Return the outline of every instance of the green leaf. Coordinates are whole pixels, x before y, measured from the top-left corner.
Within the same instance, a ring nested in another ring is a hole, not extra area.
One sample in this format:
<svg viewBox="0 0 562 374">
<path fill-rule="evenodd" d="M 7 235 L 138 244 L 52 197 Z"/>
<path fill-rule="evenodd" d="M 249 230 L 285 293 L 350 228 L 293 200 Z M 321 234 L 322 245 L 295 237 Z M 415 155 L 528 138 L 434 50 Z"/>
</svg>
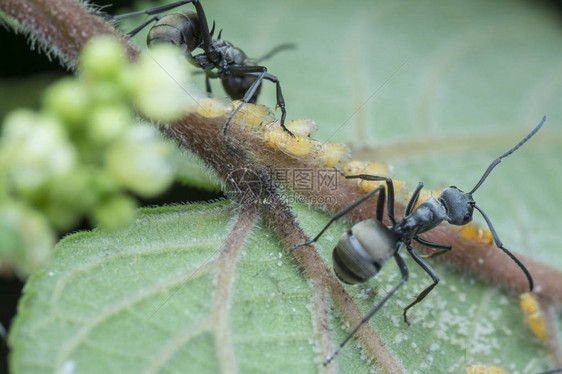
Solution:
<svg viewBox="0 0 562 374">
<path fill-rule="evenodd" d="M 474 197 L 490 217 L 506 246 L 562 270 L 558 233 L 562 224 L 561 176 L 562 148 L 561 36 L 554 11 L 545 5 L 525 2 L 446 2 L 299 1 L 267 2 L 253 0 L 238 4 L 221 0 L 203 3 L 208 19 L 215 19 L 225 38 L 255 57 L 284 42 L 297 42 L 298 50 L 282 52 L 267 62 L 268 71 L 280 78 L 290 118 L 311 118 L 319 124 L 317 140 L 348 141 L 355 149 L 356 158 L 393 164 L 395 177 L 414 185 L 421 180 L 431 189 L 454 184 L 464 189 L 471 189 L 491 161 L 514 144 L 546 114 L 548 123 L 531 141 L 497 167 Z M 221 272 L 218 260 L 238 213 L 232 203 L 224 203 L 144 210 L 136 224 L 122 231 L 85 233 L 70 236 L 59 244 L 53 264 L 29 280 L 10 339 L 12 372 L 169 372 L 310 373 L 323 372 L 312 292 L 293 259 L 259 220 L 251 226 L 234 264 L 226 299 L 215 302 Z M 409 258 L 410 280 L 370 321 L 406 372 L 462 372 L 465 364 L 495 365 L 511 372 L 530 373 L 554 367 L 548 347 L 527 330 L 516 293 L 479 280 L 436 259 L 429 261 L 442 280 L 435 290 L 411 312 L 412 327 L 406 328 L 401 321 L 402 308 L 431 281 Z M 345 286 L 366 313 L 400 277 L 394 265 L 389 263 L 378 276 L 361 286 Z M 342 373 L 361 373 L 375 370 L 354 340 L 343 349 L 334 366 Z M 298 206 L 294 209 L 308 234 L 317 234 L 330 216 Z M 349 225 L 342 223 L 331 228 L 316 247 L 329 264 L 334 243 Z M 340 317 L 333 312 L 330 329 L 334 345 L 342 341 L 350 328 L 342 328 Z M 275 106 L 274 86 L 266 81 L 259 101 Z"/>
<path fill-rule="evenodd" d="M 96 373 L 101 371 L 122 373 L 163 372 L 215 373 L 220 369 L 245 373 L 264 371 L 311 373 L 319 371 L 315 322 L 318 312 L 313 305 L 311 285 L 305 281 L 292 259 L 264 227 L 255 224 L 231 264 L 235 268 L 227 279 L 218 277 L 228 271 L 219 261 L 225 238 L 236 218 L 233 203 L 219 203 L 143 210 L 137 222 L 126 229 L 111 233 L 100 230 L 68 236 L 57 246 L 54 262 L 29 280 L 19 310 L 19 316 L 10 336 L 12 373 L 59 372 Z M 485 284 L 441 264 L 434 266 L 444 281 L 412 315 L 412 325 L 409 329 L 401 322 L 401 310 L 423 287 L 421 280 L 427 277 L 408 259 L 412 281 L 373 318 L 374 326 L 409 373 L 415 370 L 437 372 L 463 369 L 465 353 L 470 361 L 494 363 L 504 367 L 539 369 L 547 363 L 549 354 L 523 323 L 516 296 Z M 368 310 L 380 295 L 399 279 L 399 273 L 391 264 L 373 281 L 361 286 L 347 288 L 364 310 Z M 353 343 L 341 352 L 337 364 L 341 372 L 361 372 L 368 369 L 360 351 Z M 296 211 L 311 232 L 317 232 L 328 217 L 299 206 Z M 338 224 L 320 241 L 321 254 L 329 262 L 332 244 L 344 227 Z M 341 341 L 345 335 L 335 314 L 333 340 Z M 225 299 L 216 300 L 214 296 L 226 286 Z"/>
<path fill-rule="evenodd" d="M 12 360 L 12 372 L 99 372 L 105 370 L 116 372 L 150 372 L 164 370 L 199 373 L 216 372 L 221 362 L 215 351 L 219 336 L 229 335 L 240 368 L 252 369 L 257 363 L 254 358 L 269 355 L 268 361 L 289 368 L 297 364 L 284 362 L 284 354 L 295 356 L 302 350 L 308 351 L 297 366 L 313 368 L 314 354 L 308 342 L 313 340 L 308 309 L 309 288 L 287 255 L 264 229 L 255 228 L 239 256 L 231 282 L 228 300 L 212 301 L 217 286 L 225 286 L 216 280 L 222 269 L 217 260 L 221 253 L 223 242 L 233 218 L 233 203 L 221 203 L 146 210 L 134 225 L 125 230 L 113 233 L 100 232 L 76 234 L 66 238 L 57 247 L 56 259 L 48 268 L 30 280 L 10 342 L 14 349 Z M 212 314 L 221 308 L 228 314 L 228 331 L 215 331 L 216 320 Z"/>
</svg>

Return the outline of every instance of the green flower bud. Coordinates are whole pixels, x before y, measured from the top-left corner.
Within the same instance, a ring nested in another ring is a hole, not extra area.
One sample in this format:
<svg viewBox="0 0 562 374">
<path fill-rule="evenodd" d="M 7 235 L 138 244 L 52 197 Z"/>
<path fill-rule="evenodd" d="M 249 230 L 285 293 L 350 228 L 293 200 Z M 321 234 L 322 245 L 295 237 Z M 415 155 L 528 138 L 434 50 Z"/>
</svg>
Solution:
<svg viewBox="0 0 562 374">
<path fill-rule="evenodd" d="M 90 104 L 90 97 L 85 87 L 80 82 L 75 79 L 69 78 L 65 78 L 49 86 L 43 97 L 43 104 L 46 110 L 58 118 L 71 127 L 77 127 L 83 125 L 87 117 Z"/>
<path fill-rule="evenodd" d="M 98 192 L 98 194 L 103 196 L 112 195 L 118 193 L 122 189 L 120 184 L 108 170 L 106 168 L 100 169 L 95 173 L 95 177 L 92 182 L 94 190 Z"/>
<path fill-rule="evenodd" d="M 115 105 L 96 108 L 91 114 L 87 129 L 88 137 L 95 143 L 99 145 L 107 144 L 114 141 L 124 133 L 125 129 L 133 124 L 133 119 L 129 108 L 125 105 Z"/>
<path fill-rule="evenodd" d="M 90 76 L 96 79 L 106 79 L 110 80 L 119 78 L 119 75 L 126 65 L 127 61 L 126 52 L 124 47 L 114 36 L 108 35 L 103 35 L 92 38 L 83 49 L 80 58 L 80 64 L 86 76 Z"/>
<path fill-rule="evenodd" d="M 8 165 L 9 169 L 6 174 L 12 185 L 21 193 L 29 193 L 39 188 L 50 178 L 55 175 L 65 174 L 73 168 L 76 163 L 76 152 L 74 146 L 68 141 L 66 132 L 60 123 L 52 117 L 35 113 L 28 110 L 18 110 L 11 113 L 6 119 L 0 141 L 0 158 L 4 164 Z"/>
<path fill-rule="evenodd" d="M 130 79 L 131 83 L 131 93 L 135 107 L 142 114 L 152 119 L 160 121 L 173 121 L 182 117 L 186 112 L 189 106 L 194 103 L 189 82 L 190 76 L 194 68 L 190 65 L 177 47 L 166 45 L 158 45 L 142 55 L 133 70 L 133 75 Z"/>
<path fill-rule="evenodd" d="M 96 187 L 94 180 L 95 172 L 90 168 L 85 165 L 81 165 L 67 174 L 57 176 L 51 179 L 47 185 L 46 194 L 49 201 L 56 205 L 64 207 L 65 209 L 74 213 L 82 214 L 93 208 L 98 202 L 100 193 Z"/>
<path fill-rule="evenodd" d="M 121 185 L 143 196 L 153 196 L 165 190 L 173 181 L 175 170 L 172 165 L 171 158 L 173 147 L 170 143 L 163 140 L 152 126 L 142 125 L 130 128 L 125 138 L 111 146 L 106 155 L 107 170 Z"/>
<path fill-rule="evenodd" d="M 123 195 L 117 195 L 119 196 L 114 196 L 105 201 L 96 208 L 93 215 L 95 222 L 101 227 L 107 229 L 116 229 L 125 225 L 132 221 L 136 214 L 136 203 L 133 198 Z"/>
<path fill-rule="evenodd" d="M 100 105 L 106 105 L 110 106 L 117 105 L 121 103 L 126 103 L 127 99 L 127 94 L 126 89 L 118 84 L 118 82 L 112 81 L 107 81 L 99 80 L 101 81 L 90 82 L 92 83 L 89 87 L 90 92 L 94 104 L 99 106 Z"/>
</svg>

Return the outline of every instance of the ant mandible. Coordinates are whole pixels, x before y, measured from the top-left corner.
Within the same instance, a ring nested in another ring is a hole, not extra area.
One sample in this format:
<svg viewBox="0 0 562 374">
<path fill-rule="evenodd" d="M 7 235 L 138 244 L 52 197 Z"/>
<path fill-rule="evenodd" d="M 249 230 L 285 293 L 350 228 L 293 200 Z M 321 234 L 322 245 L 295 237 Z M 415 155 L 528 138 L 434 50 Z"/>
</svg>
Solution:
<svg viewBox="0 0 562 374">
<path fill-rule="evenodd" d="M 336 350 L 323 364 L 328 365 L 363 324 L 369 320 L 408 279 L 408 269 L 399 252 L 403 244 L 414 260 L 432 279 L 433 283 L 422 291 L 413 302 L 403 309 L 404 322 L 410 325 L 407 316 L 407 311 L 416 304 L 422 301 L 439 282 L 439 277 L 411 245 L 411 240 L 439 250 L 424 257 L 442 254 L 452 249 L 451 245 L 429 242 L 417 236 L 434 228 L 444 221 L 461 226 L 471 222 L 474 209 L 478 210 L 484 218 L 492 234 L 495 244 L 515 262 L 524 273 L 528 281 L 530 291 L 533 291 L 533 280 L 528 270 L 502 243 L 486 214 L 476 204 L 472 195 L 482 184 L 495 166 L 529 140 L 544 124 L 547 117 L 543 117 L 539 124 L 514 147 L 493 161 L 474 188 L 468 194 L 453 186 L 444 189 L 436 199 L 432 196 L 416 207 L 420 192 L 424 185 L 420 182 L 407 203 L 403 219 L 397 222 L 394 215 L 394 190 L 392 178 L 363 174 L 357 175 L 346 175 L 342 170 L 336 169 L 345 179 L 356 179 L 385 182 L 388 193 L 388 204 L 387 211 L 391 223 L 389 227 L 383 224 L 383 215 L 386 196 L 384 185 L 379 186 L 336 214 L 320 232 L 317 236 L 310 240 L 292 247 L 291 252 L 300 247 L 315 243 L 330 225 L 378 192 L 376 219 L 367 219 L 356 224 L 348 231 L 342 235 L 333 252 L 333 265 L 336 276 L 344 283 L 355 284 L 364 282 L 378 273 L 385 262 L 394 257 L 402 276 L 401 280 L 360 322 L 343 341 Z"/>
<path fill-rule="evenodd" d="M 286 111 L 284 99 L 278 78 L 267 72 L 267 68 L 257 64 L 283 49 L 293 48 L 293 44 L 285 44 L 275 48 L 260 59 L 251 59 L 240 49 L 234 46 L 228 41 L 221 39 L 222 29 L 219 33 L 217 39 L 213 39 L 215 24 L 209 32 L 207 19 L 199 0 L 185 0 L 154 8 L 115 16 L 103 15 L 115 21 L 142 15 L 155 15 L 125 35 L 129 37 L 134 36 L 152 22 L 156 22 L 147 35 L 147 45 L 151 46 L 157 43 L 171 43 L 184 49 L 187 57 L 191 63 L 205 72 L 206 78 L 206 91 L 211 94 L 210 78 L 219 78 L 227 94 L 233 99 L 242 101 L 230 115 L 223 129 L 225 136 L 232 119 L 245 103 L 252 103 L 256 101 L 261 87 L 261 83 L 264 79 L 276 83 L 276 91 L 277 105 L 282 111 L 280 124 L 285 131 L 294 136 L 285 126 Z M 191 3 L 195 6 L 196 12 L 184 11 L 175 12 L 162 16 L 158 14 Z M 195 56 L 191 53 L 197 48 L 201 48 L 205 52 Z"/>
</svg>

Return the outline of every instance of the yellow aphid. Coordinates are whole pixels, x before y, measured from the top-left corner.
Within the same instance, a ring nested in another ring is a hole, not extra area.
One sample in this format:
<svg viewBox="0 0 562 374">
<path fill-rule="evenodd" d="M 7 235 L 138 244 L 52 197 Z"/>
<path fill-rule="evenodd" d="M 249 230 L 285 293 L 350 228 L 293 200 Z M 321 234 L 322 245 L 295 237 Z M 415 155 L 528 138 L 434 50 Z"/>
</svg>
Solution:
<svg viewBox="0 0 562 374">
<path fill-rule="evenodd" d="M 358 179 L 357 180 L 357 185 L 367 192 L 372 190 L 382 185 L 385 186 L 385 182 L 383 181 L 369 181 Z"/>
<path fill-rule="evenodd" d="M 299 120 L 293 120 L 285 122 L 285 125 L 289 131 L 290 131 L 296 136 L 306 137 L 310 137 L 311 132 L 315 131 L 317 128 L 316 124 L 314 121 L 306 119 L 301 119 Z"/>
<path fill-rule="evenodd" d="M 341 162 L 348 157 L 350 153 L 349 148 L 345 144 L 341 143 L 318 143 L 318 150 L 316 158 L 320 160 L 322 164 L 328 167 L 332 167 L 337 164 Z"/>
<path fill-rule="evenodd" d="M 389 172 L 390 172 L 389 168 L 387 164 L 383 162 L 371 162 L 366 165 L 365 171 L 361 174 L 365 174 L 381 176 L 388 176 Z"/>
<path fill-rule="evenodd" d="M 343 172 L 347 175 L 355 175 L 364 174 L 380 176 L 388 176 L 388 168 L 386 164 L 381 162 L 369 163 L 371 162 L 359 161 L 355 160 L 346 164 L 343 168 Z M 384 185 L 384 182 L 374 181 L 366 181 L 358 178 L 356 181 L 357 185 L 361 187 L 364 191 L 370 191 L 376 188 L 381 185 Z"/>
<path fill-rule="evenodd" d="M 475 224 L 470 223 L 459 227 L 458 231 L 460 235 L 470 240 L 477 241 L 483 241 L 489 244 L 493 243 L 493 237 L 490 231 L 486 229 L 484 229 L 479 226 Z"/>
<path fill-rule="evenodd" d="M 355 175 L 361 173 L 361 172 L 365 167 L 367 163 L 363 161 L 353 160 L 343 166 L 342 169 L 346 174 Z"/>
<path fill-rule="evenodd" d="M 526 317 L 528 325 L 530 329 L 539 339 L 544 340 L 546 335 L 545 323 L 537 301 L 534 295 L 530 292 L 527 292 L 520 295 L 520 306 Z"/>
<path fill-rule="evenodd" d="M 373 175 L 383 176 L 387 176 L 389 172 L 387 164 L 380 162 L 370 162 L 360 161 L 354 160 L 349 162 L 343 167 L 343 171 L 348 175 L 368 174 Z"/>
<path fill-rule="evenodd" d="M 303 156 L 312 154 L 316 147 L 315 142 L 309 138 L 298 136 L 292 137 L 280 127 L 276 126 L 271 128 L 264 132 L 265 141 L 285 152 L 298 156 Z"/>
<path fill-rule="evenodd" d="M 508 374 L 507 372 L 497 367 L 492 366 L 476 365 L 468 365 L 464 368 L 466 369 L 466 374 Z"/>
<path fill-rule="evenodd" d="M 243 105 L 241 109 L 237 112 L 233 119 L 242 122 L 251 126 L 260 126 L 264 122 L 268 122 L 273 120 L 273 114 L 268 107 L 258 104 L 252 104 L 248 103 Z M 241 100 L 236 100 L 232 102 L 233 107 L 232 110 L 235 110 L 241 104 Z"/>
<path fill-rule="evenodd" d="M 291 153 L 297 155 L 302 156 L 311 154 L 316 148 L 316 142 L 307 137 L 295 136 L 296 137 L 291 137 L 289 141 L 286 145 L 286 149 Z"/>
<path fill-rule="evenodd" d="M 378 176 L 388 176 L 389 170 L 388 165 L 383 162 L 367 162 L 354 160 L 348 163 L 343 167 L 343 170 L 346 175 L 355 175 L 364 174 Z M 385 181 L 368 181 L 357 179 L 357 185 L 366 191 L 371 191 L 381 185 L 386 186 Z M 392 178 L 395 192 L 400 191 L 404 186 L 404 182 L 396 179 Z"/>
<path fill-rule="evenodd" d="M 205 97 L 197 100 L 197 104 L 193 106 L 195 112 L 206 118 L 213 118 L 223 116 L 232 110 L 231 106 L 228 105 L 220 101 L 210 98 Z"/>
<path fill-rule="evenodd" d="M 264 137 L 266 142 L 272 144 L 270 145 L 279 146 L 283 145 L 284 146 L 290 141 L 291 137 L 288 133 L 283 130 L 278 126 L 271 126 L 264 131 Z"/>
</svg>

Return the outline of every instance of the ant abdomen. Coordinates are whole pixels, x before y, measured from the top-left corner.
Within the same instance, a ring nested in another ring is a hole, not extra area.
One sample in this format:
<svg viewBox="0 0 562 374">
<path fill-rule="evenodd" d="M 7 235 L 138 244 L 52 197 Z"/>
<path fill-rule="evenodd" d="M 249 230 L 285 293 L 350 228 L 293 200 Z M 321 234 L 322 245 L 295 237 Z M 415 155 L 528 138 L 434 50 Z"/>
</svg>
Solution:
<svg viewBox="0 0 562 374">
<path fill-rule="evenodd" d="M 255 77 L 251 76 L 229 76 L 223 78 L 222 83 L 224 89 L 228 96 L 233 97 L 243 97 L 246 92 L 248 87 L 250 87 L 255 80 Z M 250 103 L 255 103 L 261 90 L 261 85 L 259 85 L 255 93 L 248 101 Z"/>
<path fill-rule="evenodd" d="M 187 11 L 179 11 L 163 16 L 150 30 L 147 36 L 147 45 L 151 46 L 157 43 L 171 43 L 190 52 L 200 46 L 201 42 L 201 35 L 198 17 L 196 13 Z"/>
<path fill-rule="evenodd" d="M 333 262 L 334 272 L 341 281 L 348 284 L 355 284 L 364 282 L 377 274 L 386 261 L 392 257 L 396 249 L 396 238 L 388 228 L 380 221 L 373 219 L 369 219 L 355 224 L 350 230 L 343 234 L 333 252 Z"/>
</svg>

